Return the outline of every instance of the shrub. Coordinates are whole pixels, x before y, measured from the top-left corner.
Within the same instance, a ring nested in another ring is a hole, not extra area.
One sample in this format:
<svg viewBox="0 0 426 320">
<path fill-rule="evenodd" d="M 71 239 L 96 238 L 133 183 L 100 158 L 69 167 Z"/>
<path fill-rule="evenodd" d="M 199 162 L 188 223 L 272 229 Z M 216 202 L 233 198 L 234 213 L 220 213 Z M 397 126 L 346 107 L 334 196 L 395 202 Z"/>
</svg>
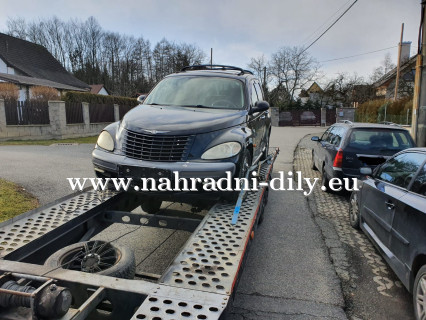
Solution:
<svg viewBox="0 0 426 320">
<path fill-rule="evenodd" d="M 124 106 L 129 106 L 133 107 L 139 104 L 136 98 L 121 97 L 95 94 L 85 92 L 79 92 L 69 91 L 64 95 L 62 100 L 69 102 L 85 102 L 97 104 L 116 104 Z"/>
<path fill-rule="evenodd" d="M 17 100 L 19 97 L 19 88 L 17 85 L 10 83 L 4 82 L 0 82 L 0 99 L 12 99 Z"/>
<path fill-rule="evenodd" d="M 60 97 L 59 91 L 54 88 L 43 86 L 33 86 L 35 87 L 31 87 L 31 100 L 40 101 L 58 100 Z"/>
<path fill-rule="evenodd" d="M 364 103 L 359 106 L 356 111 L 355 117 L 356 121 L 376 123 L 377 122 L 388 121 L 403 124 L 410 124 L 411 122 L 410 111 L 408 111 L 408 122 L 407 119 L 407 110 L 412 110 L 413 100 L 408 97 L 406 97 L 396 101 L 383 99 L 375 100 L 371 100 Z M 385 117 L 385 112 L 386 114 L 386 120 Z"/>
</svg>

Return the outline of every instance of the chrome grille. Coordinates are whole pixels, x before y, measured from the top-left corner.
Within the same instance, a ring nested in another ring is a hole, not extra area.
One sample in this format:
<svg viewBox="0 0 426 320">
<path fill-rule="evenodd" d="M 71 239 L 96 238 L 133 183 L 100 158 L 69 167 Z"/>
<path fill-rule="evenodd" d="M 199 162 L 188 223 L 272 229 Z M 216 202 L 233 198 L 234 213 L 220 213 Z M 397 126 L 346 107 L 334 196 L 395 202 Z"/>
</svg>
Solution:
<svg viewBox="0 0 426 320">
<path fill-rule="evenodd" d="M 123 145 L 123 153 L 128 157 L 141 160 L 154 161 L 163 161 L 167 162 L 180 161 L 185 161 L 188 155 L 189 150 L 194 136 L 179 136 L 163 135 L 147 134 L 126 130 L 125 141 Z"/>
</svg>

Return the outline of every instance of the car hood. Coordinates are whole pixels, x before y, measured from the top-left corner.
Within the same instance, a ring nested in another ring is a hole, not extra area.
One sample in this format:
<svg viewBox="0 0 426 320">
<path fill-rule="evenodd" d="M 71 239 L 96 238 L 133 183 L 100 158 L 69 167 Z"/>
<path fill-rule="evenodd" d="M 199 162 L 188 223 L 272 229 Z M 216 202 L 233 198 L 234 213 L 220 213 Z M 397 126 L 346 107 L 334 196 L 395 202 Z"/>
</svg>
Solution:
<svg viewBox="0 0 426 320">
<path fill-rule="evenodd" d="M 139 105 L 127 113 L 122 120 L 122 127 L 128 130 L 139 132 L 151 133 L 168 135 L 172 134 L 177 135 L 204 133 L 215 131 L 238 125 L 246 121 L 247 114 L 247 110 L 231 110 L 217 109 L 197 108 L 166 106 Z"/>
</svg>

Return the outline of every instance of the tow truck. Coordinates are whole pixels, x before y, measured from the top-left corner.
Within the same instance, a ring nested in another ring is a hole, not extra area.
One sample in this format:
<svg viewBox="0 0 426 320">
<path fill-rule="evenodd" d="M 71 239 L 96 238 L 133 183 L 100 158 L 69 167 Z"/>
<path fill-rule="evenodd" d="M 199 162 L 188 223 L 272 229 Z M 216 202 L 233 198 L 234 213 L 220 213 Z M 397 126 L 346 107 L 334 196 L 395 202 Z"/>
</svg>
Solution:
<svg viewBox="0 0 426 320">
<path fill-rule="evenodd" d="M 220 201 L 214 204 L 202 219 L 156 214 L 134 213 L 134 209 L 141 205 L 140 197 L 135 194 L 124 192 L 86 190 L 71 194 L 39 208 L 22 214 L 0 224 L 0 319 L 8 320 L 49 319 L 73 320 L 90 319 L 96 320 L 125 319 L 224 319 L 231 308 L 239 281 L 251 244 L 255 237 L 256 231 L 263 219 L 268 198 L 268 184 L 279 149 L 271 148 L 268 158 L 247 170 L 247 178 L 255 169 L 259 190 L 241 191 L 236 203 Z M 92 238 L 114 224 L 118 224 L 188 231 L 192 234 L 162 275 L 135 272 L 131 262 L 111 275 L 102 274 L 103 266 L 107 266 L 119 256 L 123 259 L 130 253 L 118 250 L 113 241 L 97 241 Z"/>
</svg>

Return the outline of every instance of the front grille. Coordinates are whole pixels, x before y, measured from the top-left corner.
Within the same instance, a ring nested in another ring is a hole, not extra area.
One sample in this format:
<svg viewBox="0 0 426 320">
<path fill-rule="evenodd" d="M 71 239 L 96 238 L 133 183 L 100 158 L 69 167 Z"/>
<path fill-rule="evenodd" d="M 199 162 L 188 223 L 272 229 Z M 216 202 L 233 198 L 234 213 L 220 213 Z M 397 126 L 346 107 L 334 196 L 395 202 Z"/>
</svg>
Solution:
<svg viewBox="0 0 426 320">
<path fill-rule="evenodd" d="M 191 146 L 193 136 L 182 136 L 160 135 L 140 133 L 126 130 L 126 134 L 123 146 L 123 153 L 128 157 L 141 160 L 154 161 L 174 162 L 175 161 L 185 161 L 188 155 L 190 146 Z"/>
</svg>

